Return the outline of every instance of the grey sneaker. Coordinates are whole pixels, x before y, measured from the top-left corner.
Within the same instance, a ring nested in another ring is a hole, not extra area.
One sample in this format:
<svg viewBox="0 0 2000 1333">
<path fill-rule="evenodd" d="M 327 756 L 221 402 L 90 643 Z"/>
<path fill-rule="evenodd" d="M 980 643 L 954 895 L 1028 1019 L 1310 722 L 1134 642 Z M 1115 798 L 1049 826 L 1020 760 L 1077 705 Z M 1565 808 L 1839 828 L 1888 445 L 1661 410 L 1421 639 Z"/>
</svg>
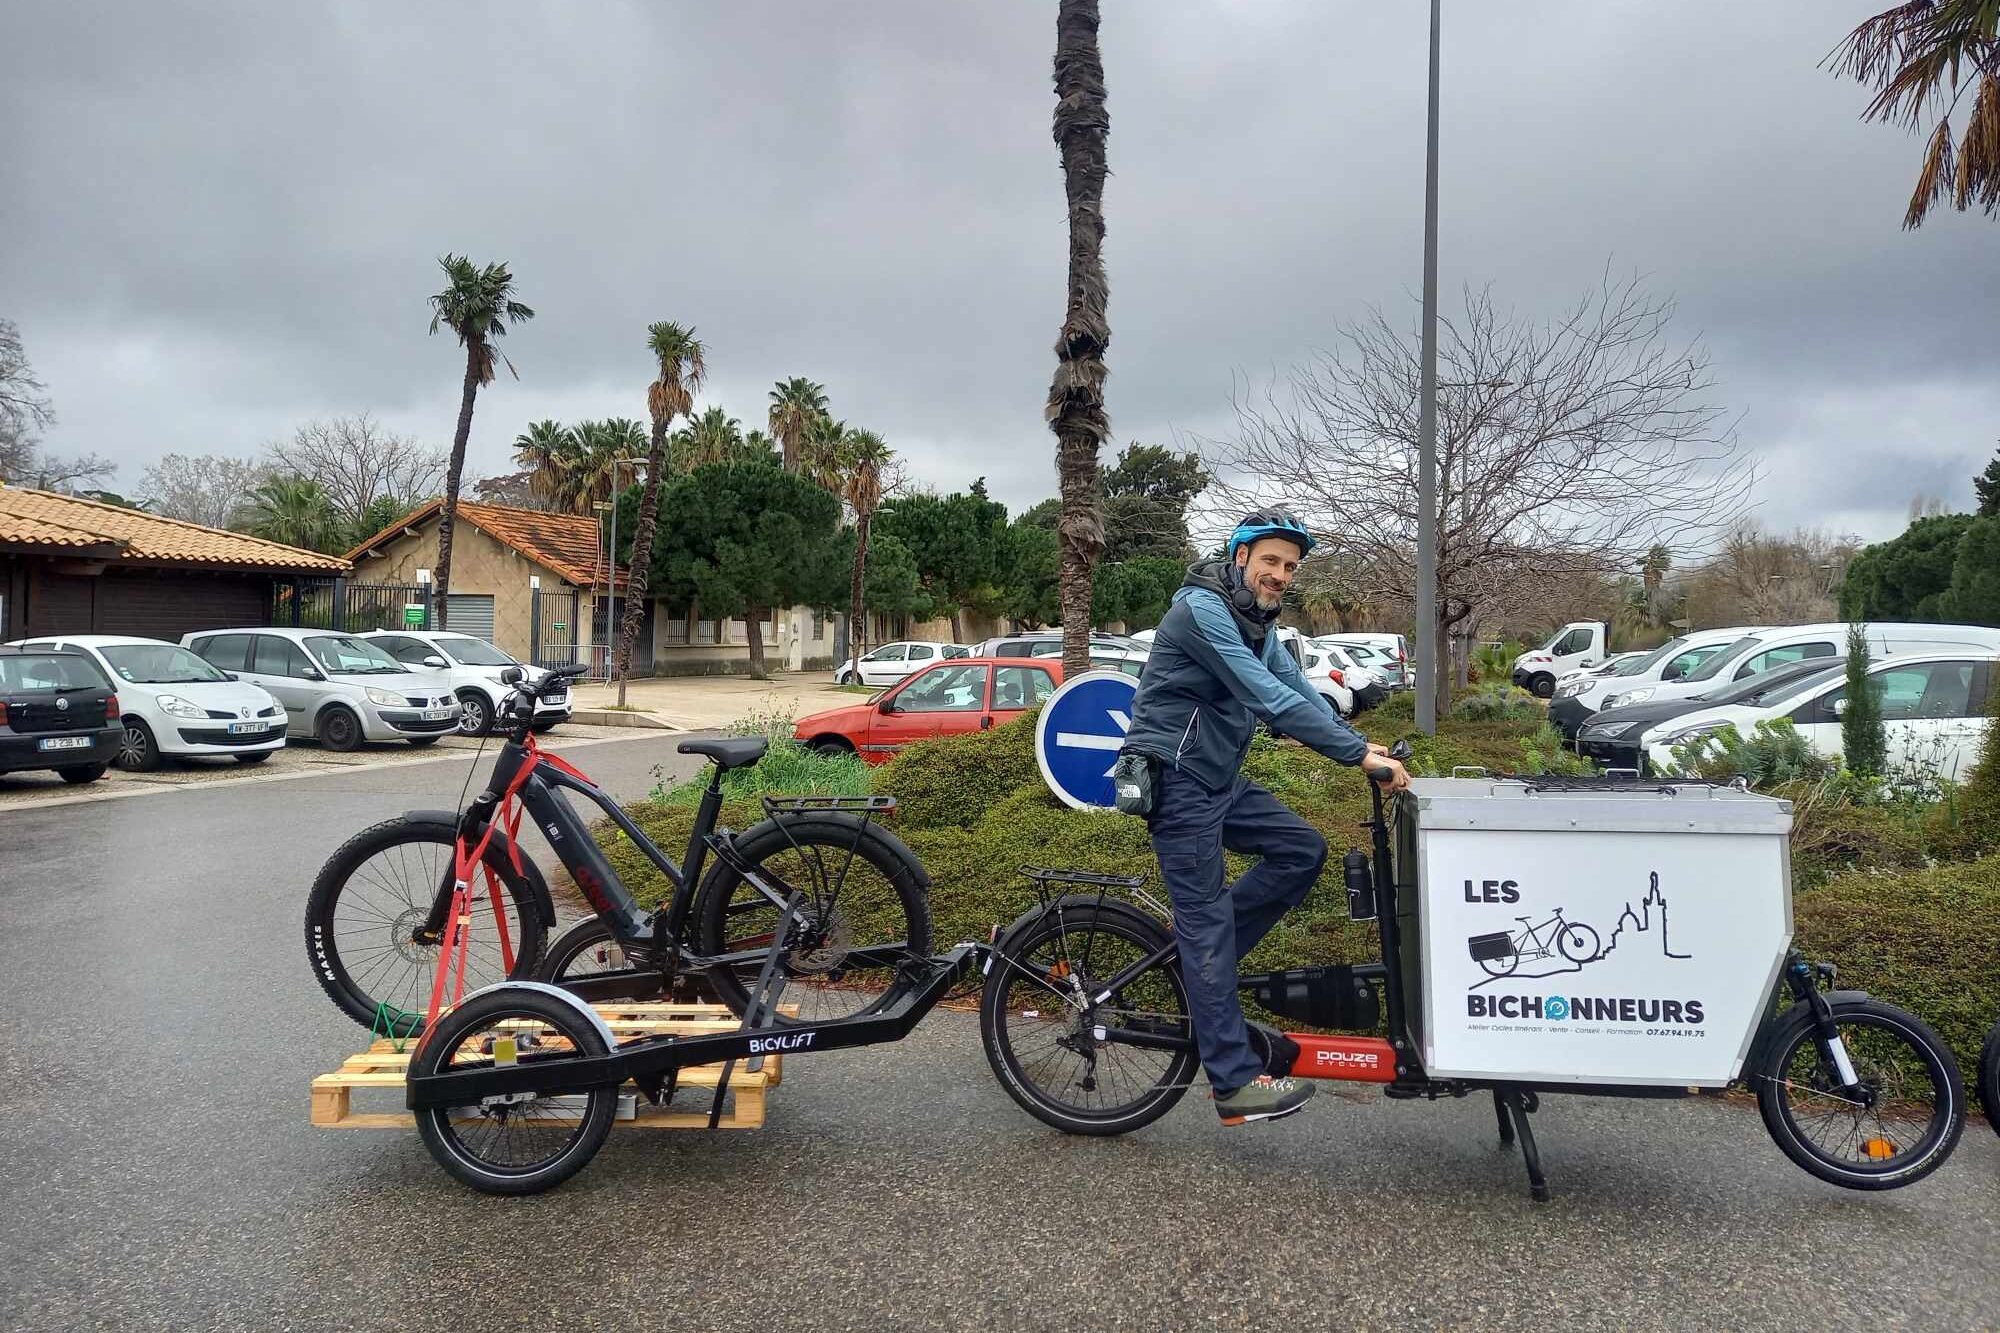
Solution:
<svg viewBox="0 0 2000 1333">
<path fill-rule="evenodd" d="M 1317 1090 L 1311 1083 L 1291 1078 L 1275 1078 L 1263 1076 L 1232 1093 L 1214 1096 L 1215 1107 L 1223 1125 L 1233 1127 L 1253 1122 L 1280 1118 L 1301 1110 Z"/>
</svg>

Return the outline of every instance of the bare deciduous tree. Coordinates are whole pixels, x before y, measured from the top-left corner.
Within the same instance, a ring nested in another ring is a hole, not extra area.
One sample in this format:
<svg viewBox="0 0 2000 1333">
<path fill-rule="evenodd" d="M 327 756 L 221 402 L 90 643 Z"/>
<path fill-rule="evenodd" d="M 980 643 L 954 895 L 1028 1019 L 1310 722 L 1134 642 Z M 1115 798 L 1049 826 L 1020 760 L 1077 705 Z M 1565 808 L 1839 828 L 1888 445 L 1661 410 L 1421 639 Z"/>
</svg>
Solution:
<svg viewBox="0 0 2000 1333">
<path fill-rule="evenodd" d="M 253 460 L 214 455 L 192 456 L 169 453 L 144 471 L 136 496 L 149 502 L 153 513 L 217 528 L 227 527 L 268 473 L 268 467 Z"/>
<path fill-rule="evenodd" d="M 1787 537 L 1767 533 L 1747 520 L 1732 528 L 1714 557 L 1690 573 L 1681 588 L 1684 616 L 1697 626 L 1744 624 L 1807 624 L 1838 620 L 1838 593 L 1848 563 L 1862 546 L 1857 537 L 1833 536 L 1818 530 L 1800 530 Z"/>
<path fill-rule="evenodd" d="M 11 320 L 0 319 L 0 480 L 31 488 L 72 492 L 106 480 L 116 471 L 113 461 L 91 453 L 65 458 L 40 449 L 40 432 L 53 424 L 56 418 L 44 385 L 34 374 L 17 327 Z"/>
<path fill-rule="evenodd" d="M 1650 546 L 1706 550 L 1742 510 L 1756 474 L 1739 457 L 1721 409 L 1710 402 L 1706 357 L 1698 344 L 1669 341 L 1672 302 L 1645 293 L 1636 280 L 1605 279 L 1551 322 L 1534 322 L 1499 310 L 1487 291 L 1467 291 L 1461 317 L 1440 320 L 1438 618 L 1441 645 L 1491 618 L 1497 600 L 1528 598 L 1555 580 L 1639 569 Z M 1418 507 L 1419 330 L 1395 328 L 1379 309 L 1362 323 L 1342 327 L 1339 350 L 1322 353 L 1259 392 L 1238 394 L 1236 438 L 1202 443 L 1204 456 L 1217 476 L 1210 500 L 1242 509 L 1279 500 L 1291 506 L 1368 580 L 1351 590 L 1355 601 L 1412 610 Z M 1448 711 L 1452 672 L 1439 672 L 1439 710 Z"/>
<path fill-rule="evenodd" d="M 268 454 L 277 469 L 314 480 L 325 491 L 341 519 L 358 523 L 373 503 L 384 498 L 412 507 L 442 492 L 448 456 L 444 450 L 425 446 L 414 438 L 393 433 L 364 412 L 357 415 L 310 422 L 298 429 L 290 442 L 270 444 Z"/>
</svg>

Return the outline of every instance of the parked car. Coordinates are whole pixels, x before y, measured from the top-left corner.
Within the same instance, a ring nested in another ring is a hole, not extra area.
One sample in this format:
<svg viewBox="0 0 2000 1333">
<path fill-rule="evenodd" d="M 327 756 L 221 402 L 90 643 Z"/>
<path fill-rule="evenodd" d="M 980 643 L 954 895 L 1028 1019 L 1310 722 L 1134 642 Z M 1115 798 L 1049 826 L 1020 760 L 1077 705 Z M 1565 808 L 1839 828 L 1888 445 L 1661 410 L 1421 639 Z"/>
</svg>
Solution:
<svg viewBox="0 0 2000 1333">
<path fill-rule="evenodd" d="M 1558 692 L 1563 685 L 1582 679 L 1611 677 L 1631 674 L 1639 670 L 1644 659 L 1649 655 L 1647 649 L 1613 654 L 1600 663 L 1573 669 L 1565 673 L 1558 681 Z"/>
<path fill-rule="evenodd" d="M 973 656 L 972 650 L 966 646 L 936 641 L 896 641 L 877 648 L 859 658 L 859 684 L 881 686 L 892 684 L 910 674 L 938 661 Z M 838 685 L 855 683 L 853 668 L 856 664 L 849 660 L 836 665 L 835 681 Z"/>
<path fill-rule="evenodd" d="M 316 738 L 331 751 L 352 751 L 365 741 L 405 741 L 414 746 L 428 746 L 458 728 L 462 708 L 448 687 L 432 673 L 414 674 L 364 637 L 318 629 L 254 628 L 203 631 L 186 635 L 181 642 L 215 666 L 265 689 L 286 709 L 289 736 Z"/>
<path fill-rule="evenodd" d="M 53 770 L 66 782 L 77 784 L 98 781 L 117 754 L 124 733 L 119 699 L 111 684 L 91 658 L 82 653 L 10 646 L 0 647 L 0 773 Z"/>
<path fill-rule="evenodd" d="M 1605 700 L 1606 711 L 1644 702 L 1659 702 L 1708 692 L 1718 684 L 1748 679 L 1776 666 L 1799 660 L 1843 660 L 1847 653 L 1849 624 L 1831 622 L 1809 625 L 1761 628 L 1741 635 L 1680 678 L 1627 691 Z M 2000 629 L 1969 625 L 1881 622 L 1861 625 L 1874 659 L 1924 652 L 1964 649 L 1980 652 L 2000 652 Z"/>
<path fill-rule="evenodd" d="M 166 758 L 229 757 L 241 764 L 260 764 L 285 745 L 287 714 L 271 694 L 251 682 L 237 680 L 184 647 L 160 640 L 116 635 L 76 635 L 23 640 L 16 646 L 83 653 L 118 687 L 123 733 L 114 765 L 129 772 L 158 770 Z"/>
<path fill-rule="evenodd" d="M 1387 694 L 1387 688 L 1372 671 L 1336 645 L 1324 645 L 1309 640 L 1304 646 L 1305 662 L 1302 670 L 1306 679 L 1342 717 L 1349 718 L 1378 704 Z"/>
<path fill-rule="evenodd" d="M 1396 660 L 1391 649 L 1322 637 L 1312 642 L 1336 649 L 1372 675 L 1390 692 L 1409 688 L 1409 665 Z"/>
<path fill-rule="evenodd" d="M 801 742 L 827 753 L 856 753 L 869 763 L 885 762 L 906 745 L 931 737 L 982 731 L 1010 721 L 1053 694 L 1064 678 L 1061 662 L 1055 659 L 981 658 L 934 662 L 869 701 L 811 715 L 796 722 L 794 735 Z"/>
<path fill-rule="evenodd" d="M 1053 647 L 1060 649 L 1063 635 L 1059 628 L 990 637 L 976 646 L 971 655 L 983 658 L 1011 657 L 1016 658 L 1033 658 Z M 1150 652 L 1150 641 L 1143 643 L 1133 637 L 1092 630 L 1089 640 L 1093 649 Z"/>
<path fill-rule="evenodd" d="M 1396 672 L 1402 679 L 1392 687 L 1406 689 L 1414 687 L 1414 668 L 1410 658 L 1405 636 L 1393 633 L 1371 632 L 1342 632 L 1319 637 L 1339 645 L 1356 645 L 1367 649 L 1382 659 L 1385 664 L 1393 661 Z"/>
<path fill-rule="evenodd" d="M 1639 667 L 1614 677 L 1586 676 L 1572 680 L 1557 689 L 1549 709 L 1549 718 L 1567 740 L 1573 740 L 1586 720 L 1606 706 L 1608 699 L 1642 690 L 1660 682 L 1678 679 L 1754 628 L 1740 626 L 1693 632 L 1669 640 L 1642 659 Z M 1633 702 L 1644 702 L 1648 695 Z"/>
<path fill-rule="evenodd" d="M 1962 778 L 1977 761 L 1987 722 L 1984 706 L 1995 668 L 1996 655 L 1973 648 L 1895 657 L 1870 664 L 1869 679 L 1879 701 L 1886 745 L 1885 763 L 1892 770 L 1911 765 L 1950 781 Z M 1837 761 L 1843 754 L 1841 719 L 1847 700 L 1844 670 L 1831 668 L 1797 689 L 1758 705 L 1720 705 L 1678 717 L 1648 730 L 1642 739 L 1649 766 L 1659 772 L 1674 764 L 1673 749 L 1735 726 L 1740 734 L 1749 735 L 1759 722 L 1787 718 L 1816 753 Z"/>
<path fill-rule="evenodd" d="M 1093 645 L 1088 655 L 1092 669 L 1116 670 L 1137 679 L 1142 675 L 1143 669 L 1149 655 L 1148 651 L 1139 649 L 1127 650 Z M 1059 644 L 1033 653 L 1035 660 L 1062 659 L 1063 651 Z"/>
<path fill-rule="evenodd" d="M 1757 708 L 1772 705 L 1844 669 L 1843 663 L 1814 659 L 1786 664 L 1743 681 L 1727 683 L 1699 696 L 1633 705 L 1595 714 L 1580 727 L 1575 742 L 1576 751 L 1608 768 L 1647 770 L 1644 735 L 1669 726 L 1681 717 L 1719 707 L 1735 705 Z"/>
<path fill-rule="evenodd" d="M 361 635 L 418 675 L 434 673 L 447 684 L 462 707 L 459 730 L 466 735 L 486 735 L 503 700 L 513 689 L 500 679 L 506 669 L 519 666 L 525 674 L 525 683 L 533 685 L 549 673 L 544 669 L 520 662 L 485 640 L 463 634 L 424 631 L 378 630 Z M 544 732 L 569 719 L 573 709 L 567 687 L 559 693 L 536 702 L 533 729 Z"/>
<path fill-rule="evenodd" d="M 1596 664 L 1606 656 L 1607 626 L 1601 622 L 1573 622 L 1560 628 L 1545 644 L 1517 656 L 1512 665 L 1511 676 L 1513 684 L 1528 689 L 1542 699 L 1552 697 L 1560 677 L 1570 670 Z"/>
</svg>

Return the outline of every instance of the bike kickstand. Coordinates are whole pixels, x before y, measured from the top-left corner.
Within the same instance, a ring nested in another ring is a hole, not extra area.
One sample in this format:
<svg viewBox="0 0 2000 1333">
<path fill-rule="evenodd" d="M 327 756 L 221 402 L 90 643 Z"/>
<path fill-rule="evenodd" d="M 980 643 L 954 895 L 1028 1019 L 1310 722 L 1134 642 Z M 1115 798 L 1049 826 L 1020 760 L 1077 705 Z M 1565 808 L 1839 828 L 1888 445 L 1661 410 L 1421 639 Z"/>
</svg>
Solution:
<svg viewBox="0 0 2000 1333">
<path fill-rule="evenodd" d="M 1500 1142 L 1503 1147 L 1512 1147 L 1516 1137 L 1510 1117 L 1508 1105 L 1500 1091 L 1496 1089 L 1493 1093 L 1493 1101 L 1497 1119 Z"/>
<path fill-rule="evenodd" d="M 1511 1091 L 1504 1095 L 1505 1104 L 1512 1114 L 1513 1125 L 1518 1135 L 1524 1162 L 1529 1178 L 1531 1201 L 1538 1203 L 1550 1202 L 1551 1195 L 1542 1166 L 1537 1144 L 1530 1123 L 1530 1095 L 1517 1091 Z"/>
</svg>

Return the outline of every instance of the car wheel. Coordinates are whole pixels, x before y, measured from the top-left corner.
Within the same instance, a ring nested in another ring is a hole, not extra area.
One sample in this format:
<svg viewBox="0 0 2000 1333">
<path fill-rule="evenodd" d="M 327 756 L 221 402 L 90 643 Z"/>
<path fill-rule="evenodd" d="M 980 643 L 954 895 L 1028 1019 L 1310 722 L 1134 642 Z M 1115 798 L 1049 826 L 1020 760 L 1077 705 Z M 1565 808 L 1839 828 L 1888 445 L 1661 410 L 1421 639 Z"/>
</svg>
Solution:
<svg viewBox="0 0 2000 1333">
<path fill-rule="evenodd" d="M 834 674 L 834 680 L 837 685 L 846 685 L 852 682 L 852 675 L 848 668 L 843 667 L 836 670 Z"/>
<path fill-rule="evenodd" d="M 462 707 L 459 729 L 462 734 L 470 736 L 483 736 L 488 732 L 492 721 L 492 706 L 485 696 L 476 690 L 466 690 L 458 696 Z"/>
<path fill-rule="evenodd" d="M 318 722 L 317 735 L 320 742 L 326 749 L 337 752 L 350 752 L 358 748 L 364 738 L 359 718 L 346 707 L 334 706 L 322 713 Z"/>
<path fill-rule="evenodd" d="M 1553 676 L 1547 673 L 1537 673 L 1529 679 L 1529 686 L 1533 694 L 1540 698 L 1547 699 L 1553 696 L 1555 689 L 1555 680 Z"/>
<path fill-rule="evenodd" d="M 119 750 L 113 761 L 120 770 L 136 772 L 155 771 L 161 767 L 162 759 L 158 745 L 148 725 L 137 716 L 125 718 Z"/>
<path fill-rule="evenodd" d="M 270 759 L 272 751 L 238 754 L 233 757 L 238 765 L 254 765 L 263 763 Z"/>
<path fill-rule="evenodd" d="M 80 785 L 99 781 L 105 774 L 109 765 L 103 763 L 66 767 L 56 770 L 63 781 L 73 785 Z"/>
<path fill-rule="evenodd" d="M 810 748 L 821 756 L 833 757 L 855 754 L 855 747 L 844 738 L 836 736 L 821 736 L 812 741 Z"/>
<path fill-rule="evenodd" d="M 1343 709 L 1337 697 L 1331 694 L 1323 694 L 1322 697 L 1329 706 L 1339 717 L 1346 718 L 1351 716 L 1348 710 Z"/>
</svg>

